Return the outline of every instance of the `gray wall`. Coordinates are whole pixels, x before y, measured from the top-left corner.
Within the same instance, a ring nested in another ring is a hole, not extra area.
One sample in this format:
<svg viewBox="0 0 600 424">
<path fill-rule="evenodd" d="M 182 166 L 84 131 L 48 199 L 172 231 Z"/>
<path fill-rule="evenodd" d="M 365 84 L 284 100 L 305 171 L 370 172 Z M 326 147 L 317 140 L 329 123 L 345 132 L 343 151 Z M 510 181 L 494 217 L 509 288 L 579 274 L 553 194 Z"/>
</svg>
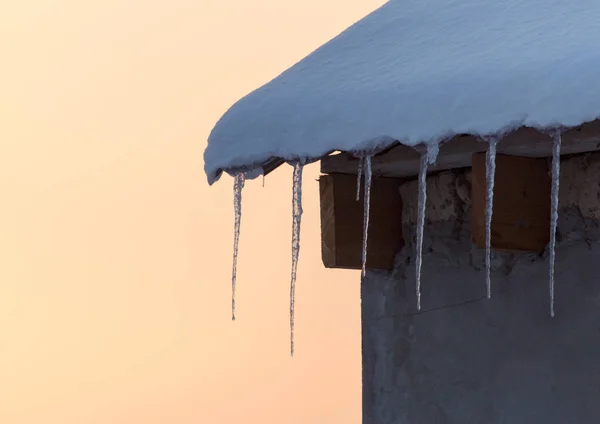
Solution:
<svg viewBox="0 0 600 424">
<path fill-rule="evenodd" d="M 405 249 L 398 255 L 394 272 L 369 272 L 362 282 L 363 419 L 364 424 L 411 423 L 482 423 L 531 424 L 600 423 L 600 251 L 598 223 L 600 200 L 600 162 L 598 154 L 564 160 L 562 168 L 560 213 L 556 270 L 556 318 L 549 317 L 548 255 L 500 253 L 493 254 L 493 299 L 485 299 L 484 253 L 470 243 L 470 173 L 462 171 L 438 175 L 428 179 L 428 203 L 422 281 L 422 311 L 417 314 L 414 281 L 414 236 L 416 216 L 416 182 L 403 185 Z"/>
</svg>

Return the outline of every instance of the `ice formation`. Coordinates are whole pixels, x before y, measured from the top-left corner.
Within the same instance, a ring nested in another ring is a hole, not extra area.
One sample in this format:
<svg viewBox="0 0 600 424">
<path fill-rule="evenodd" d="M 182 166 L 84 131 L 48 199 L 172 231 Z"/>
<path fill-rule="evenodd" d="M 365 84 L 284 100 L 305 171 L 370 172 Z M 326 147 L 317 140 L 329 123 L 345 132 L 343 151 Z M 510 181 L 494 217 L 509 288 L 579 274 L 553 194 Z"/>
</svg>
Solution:
<svg viewBox="0 0 600 424">
<path fill-rule="evenodd" d="M 426 201 L 426 177 L 428 160 L 427 162 L 427 156 L 424 152 L 421 156 L 420 168 L 418 182 L 418 210 L 416 243 L 417 241 L 416 252 L 416 285 L 417 305 L 417 309 L 421 310 L 421 278 L 422 256 L 424 225 Z"/>
<path fill-rule="evenodd" d="M 364 158 L 362 155 L 359 159 L 359 162 L 357 172 L 357 181 L 356 198 L 357 203 L 360 199 L 360 189 L 362 174 L 362 172 L 364 164 Z"/>
<path fill-rule="evenodd" d="M 301 217 L 303 212 L 302 205 L 302 175 L 304 164 L 302 161 L 296 161 L 293 165 L 293 199 L 292 203 L 293 217 L 292 242 L 292 261 L 291 272 L 290 295 L 290 340 L 291 356 L 294 356 L 294 327 L 295 305 L 295 296 L 297 269 L 300 246 L 300 235 Z"/>
<path fill-rule="evenodd" d="M 488 140 L 489 146 L 486 156 L 486 209 L 485 220 L 486 218 L 485 228 L 486 232 L 485 237 L 485 254 L 486 280 L 487 298 L 491 299 L 491 227 L 493 212 L 494 184 L 495 180 L 496 156 L 496 146 L 498 141 L 497 138 L 491 138 Z"/>
<path fill-rule="evenodd" d="M 549 281 L 550 303 L 550 313 L 551 317 L 555 317 L 554 298 L 555 256 L 556 244 L 556 233 L 558 217 L 559 190 L 560 166 L 561 132 L 556 131 L 553 137 L 552 173 L 551 206 L 551 224 L 549 250 Z"/>
<path fill-rule="evenodd" d="M 235 305 L 236 307 L 235 298 L 236 290 L 237 268 L 238 252 L 240 232 L 241 216 L 241 208 L 242 192 L 245 182 L 245 172 L 240 172 L 234 176 L 234 215 L 235 219 L 234 228 L 233 264 L 232 267 L 232 320 L 235 321 Z"/>
<path fill-rule="evenodd" d="M 418 206 L 416 252 L 416 284 L 417 306 L 417 310 L 421 310 L 421 277 L 422 261 L 423 239 L 425 219 L 426 203 L 427 192 L 426 191 L 426 177 L 428 164 L 432 164 L 436 161 L 438 152 L 438 144 L 431 144 L 427 146 L 427 149 L 421 155 L 420 167 L 418 181 Z"/>
<path fill-rule="evenodd" d="M 363 234 L 362 257 L 362 276 L 364 277 L 366 274 L 367 249 L 370 206 L 371 182 L 372 177 L 371 158 L 372 157 L 368 155 L 364 157 L 364 165 L 365 169 L 364 176 L 364 211 Z"/>
</svg>

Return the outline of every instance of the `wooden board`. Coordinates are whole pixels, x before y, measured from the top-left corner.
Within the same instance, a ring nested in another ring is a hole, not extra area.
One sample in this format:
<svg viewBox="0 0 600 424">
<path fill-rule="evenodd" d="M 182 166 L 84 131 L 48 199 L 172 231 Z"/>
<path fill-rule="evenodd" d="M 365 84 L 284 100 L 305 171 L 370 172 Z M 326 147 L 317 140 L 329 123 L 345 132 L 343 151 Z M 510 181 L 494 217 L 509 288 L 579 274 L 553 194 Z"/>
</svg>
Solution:
<svg viewBox="0 0 600 424">
<path fill-rule="evenodd" d="M 322 253 L 323 264 L 328 268 L 362 269 L 362 262 L 364 191 L 362 187 L 360 200 L 356 202 L 356 177 L 342 174 L 321 175 L 320 181 Z M 403 247 L 402 228 L 402 204 L 399 190 L 400 180 L 384 178 L 373 178 L 371 189 L 370 221 L 367 256 L 367 269 L 392 269 L 395 255 Z"/>
<path fill-rule="evenodd" d="M 550 206 L 551 178 L 549 174 L 548 164 L 545 159 L 529 158 L 504 155 L 497 155 L 491 234 L 491 245 L 494 249 L 542 252 L 549 241 L 550 219 Z M 485 249 L 485 218 L 487 186 L 486 181 L 486 153 L 475 153 L 472 158 L 472 240 L 477 247 Z"/>
<path fill-rule="evenodd" d="M 385 153 L 372 158 L 372 164 L 373 174 L 378 176 L 400 178 L 414 177 L 418 175 L 420 163 L 420 154 L 418 150 L 421 146 L 414 148 L 398 144 Z M 499 154 L 538 158 L 552 156 L 552 141 L 549 136 L 531 128 L 522 128 L 506 135 L 496 146 Z M 440 146 L 440 150 L 436 164 L 429 167 L 429 172 L 459 168 L 470 167 L 473 153 L 487 151 L 488 144 L 477 137 L 469 135 L 457 136 Z M 600 120 L 596 120 L 566 131 L 563 135 L 561 153 L 566 155 L 600 150 Z M 321 173 L 327 173 L 357 174 L 358 160 L 350 153 L 342 153 L 337 155 L 325 157 L 321 160 Z"/>
</svg>

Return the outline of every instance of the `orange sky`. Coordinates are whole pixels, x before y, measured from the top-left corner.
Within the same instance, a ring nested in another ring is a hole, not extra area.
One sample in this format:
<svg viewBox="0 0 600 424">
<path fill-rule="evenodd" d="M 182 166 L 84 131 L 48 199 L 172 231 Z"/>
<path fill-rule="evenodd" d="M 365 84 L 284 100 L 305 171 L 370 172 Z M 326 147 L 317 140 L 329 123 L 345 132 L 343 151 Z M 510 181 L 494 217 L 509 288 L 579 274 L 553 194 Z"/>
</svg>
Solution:
<svg viewBox="0 0 600 424">
<path fill-rule="evenodd" d="M 240 97 L 265 82 L 384 2 L 380 0 L 103 0 L 21 0 L 0 3 L 0 199 L 0 423 L 12 424 L 305 423 L 360 423 L 360 365 L 359 272 L 324 270 L 320 258 L 317 169 L 313 164 L 304 174 L 304 215 L 297 294 L 296 357 L 289 358 L 288 313 L 291 230 L 291 167 L 284 167 L 268 178 L 264 189 L 259 181 L 249 182 L 244 194 L 238 281 L 237 322 L 230 322 L 230 281 L 233 222 L 231 178 L 225 177 L 210 189 L 206 184 L 202 157 L 208 133 L 221 114 Z"/>
</svg>

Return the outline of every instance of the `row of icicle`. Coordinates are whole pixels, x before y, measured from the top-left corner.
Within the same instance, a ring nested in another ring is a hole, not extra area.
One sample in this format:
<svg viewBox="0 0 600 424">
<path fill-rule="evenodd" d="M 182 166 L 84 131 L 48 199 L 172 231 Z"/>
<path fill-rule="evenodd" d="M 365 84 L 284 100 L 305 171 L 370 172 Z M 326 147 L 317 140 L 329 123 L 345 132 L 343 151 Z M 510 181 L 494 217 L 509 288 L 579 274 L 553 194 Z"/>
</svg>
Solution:
<svg viewBox="0 0 600 424">
<path fill-rule="evenodd" d="M 421 155 L 418 185 L 417 226 L 416 239 L 416 258 L 415 262 L 417 310 L 421 310 L 421 275 L 423 255 L 422 254 L 427 192 L 426 187 L 427 166 L 436 162 L 439 148 L 438 144 L 430 144 Z M 552 157 L 551 223 L 549 249 L 549 275 L 550 313 L 551 317 L 555 317 L 554 279 L 556 240 L 556 233 L 558 216 L 560 166 L 561 132 L 557 130 L 552 135 L 553 142 Z M 489 145 L 486 155 L 486 196 L 485 219 L 485 250 L 486 290 L 487 298 L 491 299 L 491 226 L 493 214 L 493 206 L 496 160 L 497 137 L 489 137 L 485 139 Z M 359 201 L 361 176 L 363 165 L 365 169 L 364 226 L 362 260 L 362 277 L 366 275 L 366 263 L 370 200 L 371 172 L 371 155 L 364 155 L 359 158 L 357 190 L 356 200 Z"/>
<path fill-rule="evenodd" d="M 292 208 L 293 215 L 292 238 L 292 259 L 290 289 L 290 350 L 292 357 L 294 354 L 294 343 L 295 291 L 299 253 L 300 248 L 301 218 L 303 212 L 302 205 L 302 177 L 304 161 L 300 160 L 293 163 L 293 185 Z M 235 300 L 237 273 L 237 264 L 239 244 L 241 217 L 241 207 L 242 189 L 244 188 L 246 172 L 239 172 L 234 177 L 234 237 L 233 258 L 232 281 L 232 320 L 235 320 L 235 308 L 236 304 Z M 264 186 L 264 177 L 263 179 L 263 188 Z"/>
<path fill-rule="evenodd" d="M 302 211 L 302 174 L 304 161 L 295 161 L 293 165 L 293 186 L 292 207 L 293 215 L 292 238 L 292 260 L 290 290 L 290 353 L 294 355 L 294 337 L 295 291 L 300 242 L 300 230 Z M 421 155 L 420 167 L 418 179 L 418 203 L 416 241 L 416 286 L 417 310 L 421 310 L 421 278 L 423 241 L 427 192 L 426 188 L 427 168 L 436 161 L 438 153 L 438 144 L 430 144 Z M 550 314 L 553 318 L 555 314 L 554 301 L 554 273 L 559 186 L 561 135 L 560 131 L 555 131 L 553 136 L 551 211 L 551 222 L 549 252 L 549 274 Z M 486 139 L 489 145 L 486 155 L 486 174 L 485 247 L 486 287 L 487 299 L 491 298 L 491 228 L 493 209 L 497 138 L 490 137 Z M 356 198 L 359 202 L 361 181 L 364 173 L 364 212 L 362 258 L 362 276 L 366 276 L 367 246 L 369 224 L 372 171 L 372 154 L 364 154 L 359 157 Z M 238 252 L 241 217 L 241 196 L 245 181 L 245 172 L 238 172 L 234 178 L 234 212 L 235 218 L 232 281 L 232 319 L 235 320 L 235 300 Z"/>
</svg>

